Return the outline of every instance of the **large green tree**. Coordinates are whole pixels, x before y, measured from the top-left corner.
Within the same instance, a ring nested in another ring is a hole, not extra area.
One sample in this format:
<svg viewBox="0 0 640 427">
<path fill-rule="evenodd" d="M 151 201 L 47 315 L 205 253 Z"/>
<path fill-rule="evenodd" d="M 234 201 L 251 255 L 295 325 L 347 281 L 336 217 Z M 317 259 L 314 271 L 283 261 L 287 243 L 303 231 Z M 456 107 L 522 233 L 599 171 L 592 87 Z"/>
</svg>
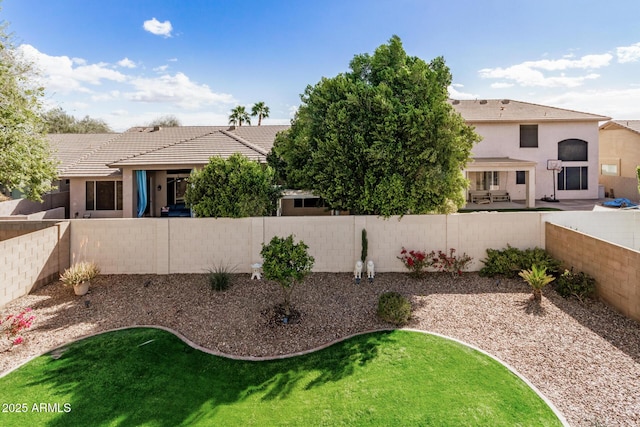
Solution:
<svg viewBox="0 0 640 427">
<path fill-rule="evenodd" d="M 45 132 L 45 128 L 41 114 L 41 100 L 45 90 L 34 83 L 34 71 L 31 63 L 18 55 L 6 30 L 7 24 L 3 22 L 0 25 L 0 187 L 10 190 L 17 189 L 33 200 L 41 200 L 41 195 L 52 189 L 52 182 L 57 179 L 56 163 L 53 159 Z"/>
<path fill-rule="evenodd" d="M 251 116 L 257 116 L 258 118 L 258 126 L 260 126 L 263 118 L 268 118 L 269 116 L 270 110 L 268 106 L 262 101 L 255 103 L 252 108 Z"/>
<path fill-rule="evenodd" d="M 87 115 L 83 118 L 79 120 L 64 111 L 61 107 L 57 107 L 46 112 L 43 116 L 48 134 L 49 133 L 108 133 L 113 132 L 104 120 L 100 119 L 94 119 Z"/>
<path fill-rule="evenodd" d="M 245 107 L 243 106 L 237 106 L 232 109 L 229 118 L 229 124 L 235 126 L 242 126 L 242 123 L 251 124 L 250 120 L 250 116 Z"/>
<path fill-rule="evenodd" d="M 233 218 L 270 215 L 275 209 L 280 192 L 274 185 L 274 173 L 271 167 L 257 163 L 240 154 L 236 153 L 227 159 L 212 157 L 207 165 L 202 170 L 195 170 L 191 173 L 185 196 L 185 201 L 193 210 L 197 217 L 233 217 Z"/>
<path fill-rule="evenodd" d="M 289 187 L 307 189 L 322 197 L 334 209 L 348 210 L 356 214 L 397 215 L 452 211 L 464 204 L 463 192 L 468 184 L 461 172 L 469 158 L 471 148 L 480 138 L 449 103 L 447 89 L 451 82 L 451 74 L 442 57 L 436 58 L 429 63 L 405 53 L 400 38 L 393 36 L 388 43 L 377 48 L 373 55 L 366 54 L 356 55 L 350 63 L 350 71 L 331 78 L 324 78 L 314 86 L 308 86 L 301 97 L 302 102 L 290 129 L 277 137 L 269 162 L 278 169 L 278 176 Z"/>
</svg>

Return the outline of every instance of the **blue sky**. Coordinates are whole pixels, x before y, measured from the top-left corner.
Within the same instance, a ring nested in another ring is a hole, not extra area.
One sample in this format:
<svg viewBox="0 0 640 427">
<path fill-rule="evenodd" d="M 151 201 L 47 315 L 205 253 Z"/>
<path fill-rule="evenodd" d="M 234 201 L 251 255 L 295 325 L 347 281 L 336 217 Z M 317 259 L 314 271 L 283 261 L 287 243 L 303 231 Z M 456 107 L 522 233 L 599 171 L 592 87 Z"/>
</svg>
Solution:
<svg viewBox="0 0 640 427">
<path fill-rule="evenodd" d="M 407 53 L 427 61 L 442 55 L 453 75 L 450 97 L 460 99 L 507 98 L 611 116 L 615 119 L 640 119 L 640 3 L 636 0 L 602 2 L 587 0 L 392 0 L 254 1 L 210 0 L 2 0 L 0 20 L 7 21 L 21 52 L 40 67 L 42 83 L 47 88 L 46 107 L 60 106 L 70 114 L 104 119 L 113 129 L 121 131 L 168 114 L 177 116 L 184 125 L 226 125 L 231 108 L 263 101 L 271 108 L 271 115 L 264 124 L 288 124 L 306 86 L 348 70 L 348 64 L 355 54 L 370 53 L 396 33 L 401 38 Z"/>
</svg>

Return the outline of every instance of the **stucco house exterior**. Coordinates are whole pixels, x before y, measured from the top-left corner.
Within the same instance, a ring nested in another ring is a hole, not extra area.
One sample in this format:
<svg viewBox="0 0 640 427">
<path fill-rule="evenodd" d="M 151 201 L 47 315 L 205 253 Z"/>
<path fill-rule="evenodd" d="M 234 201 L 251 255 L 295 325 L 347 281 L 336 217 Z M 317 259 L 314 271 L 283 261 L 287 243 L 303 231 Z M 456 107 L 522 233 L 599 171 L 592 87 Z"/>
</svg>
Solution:
<svg viewBox="0 0 640 427">
<path fill-rule="evenodd" d="M 190 215 L 184 204 L 185 181 L 192 169 L 203 167 L 212 156 L 228 157 L 237 151 L 252 160 L 264 163 L 278 132 L 288 129 L 289 125 L 228 127 L 222 126 L 140 127 L 117 134 L 80 135 L 51 135 L 50 140 L 62 163 L 60 169 L 61 182 L 68 186 L 70 191 L 69 214 L 71 218 L 112 218 L 178 216 Z M 500 192 L 512 200 L 525 200 L 528 207 L 535 207 L 535 199 L 554 196 L 558 199 L 598 199 L 598 123 L 611 119 L 604 116 L 510 100 L 449 100 L 452 105 L 483 139 L 472 150 L 472 158 L 463 172 L 472 184 L 467 192 L 481 191 Z M 316 196 L 294 193 L 285 195 L 280 204 L 284 215 L 332 215 Z M 555 171 L 547 169 L 550 160 L 562 160 L 562 168 Z"/>
<path fill-rule="evenodd" d="M 473 160 L 467 166 L 465 173 L 470 182 L 469 191 L 499 189 L 508 192 L 512 200 L 526 200 L 529 207 L 533 207 L 536 199 L 554 196 L 554 180 L 555 184 L 555 198 L 560 199 L 598 199 L 598 124 L 611 118 L 599 115 L 506 99 L 492 100 L 450 100 L 452 105 L 483 139 L 472 150 Z M 562 169 L 558 171 L 547 170 L 548 160 L 562 160 Z"/>
<path fill-rule="evenodd" d="M 640 163 L 640 120 L 612 120 L 600 126 L 599 130 L 600 152 L 599 176 L 600 184 L 604 186 L 607 193 L 610 197 L 624 197 L 636 202 L 640 200 L 636 170 Z"/>
<path fill-rule="evenodd" d="M 85 135 L 59 134 L 50 136 L 50 142 L 59 157 L 67 155 L 74 143 L 78 143 L 74 160 L 64 161 L 59 173 L 61 180 L 68 183 L 70 192 L 70 218 L 125 218 L 142 216 L 157 217 L 163 216 L 163 207 L 169 206 L 178 207 L 183 203 L 187 177 L 192 169 L 202 167 L 208 163 L 210 157 L 220 156 L 225 158 L 234 153 L 240 153 L 252 160 L 264 163 L 278 132 L 289 127 L 283 126 L 228 127 L 224 126 L 182 126 L 178 127 L 133 128 L 121 134 Z"/>
</svg>

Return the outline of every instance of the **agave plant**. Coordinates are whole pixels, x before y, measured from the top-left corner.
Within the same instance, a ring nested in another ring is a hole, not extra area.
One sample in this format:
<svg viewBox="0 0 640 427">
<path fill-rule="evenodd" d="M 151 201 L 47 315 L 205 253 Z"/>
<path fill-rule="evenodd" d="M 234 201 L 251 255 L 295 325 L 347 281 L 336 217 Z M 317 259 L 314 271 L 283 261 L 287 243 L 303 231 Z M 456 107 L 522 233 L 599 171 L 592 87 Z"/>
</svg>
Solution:
<svg viewBox="0 0 640 427">
<path fill-rule="evenodd" d="M 517 274 L 524 279 L 532 288 L 533 294 L 532 298 L 535 302 L 539 303 L 541 302 L 542 290 L 544 287 L 555 279 L 553 276 L 547 274 L 546 271 L 547 271 L 546 267 L 540 268 L 534 264 L 530 270 L 522 270 Z"/>
</svg>

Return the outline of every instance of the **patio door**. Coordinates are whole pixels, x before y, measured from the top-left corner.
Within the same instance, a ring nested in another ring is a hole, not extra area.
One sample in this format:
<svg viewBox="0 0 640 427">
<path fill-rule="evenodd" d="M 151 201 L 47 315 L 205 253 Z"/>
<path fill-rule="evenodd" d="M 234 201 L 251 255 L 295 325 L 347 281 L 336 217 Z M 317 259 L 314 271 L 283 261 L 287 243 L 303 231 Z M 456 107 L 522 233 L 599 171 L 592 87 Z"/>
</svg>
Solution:
<svg viewBox="0 0 640 427">
<path fill-rule="evenodd" d="M 486 190 L 486 191 L 498 189 L 499 187 L 499 171 L 485 171 L 483 172 L 475 172 L 476 180 L 476 190 Z"/>
</svg>

